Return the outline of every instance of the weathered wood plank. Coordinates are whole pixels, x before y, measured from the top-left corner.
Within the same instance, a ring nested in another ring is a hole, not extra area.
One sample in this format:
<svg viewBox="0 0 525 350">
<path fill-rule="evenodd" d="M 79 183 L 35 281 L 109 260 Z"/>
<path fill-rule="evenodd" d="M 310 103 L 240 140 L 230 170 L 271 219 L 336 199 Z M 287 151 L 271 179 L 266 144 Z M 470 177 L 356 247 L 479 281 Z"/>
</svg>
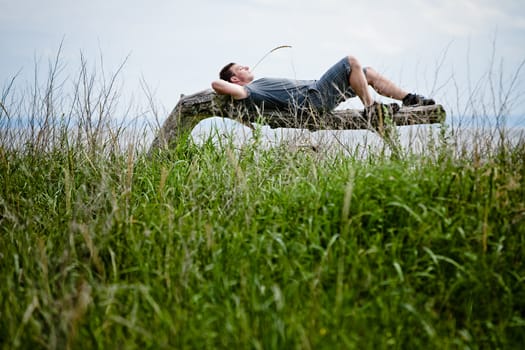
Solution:
<svg viewBox="0 0 525 350">
<path fill-rule="evenodd" d="M 261 122 L 273 128 L 304 128 L 312 131 L 323 130 L 340 130 L 367 129 L 377 131 L 383 135 L 384 120 L 371 120 L 364 118 L 360 111 L 355 109 L 337 110 L 329 114 L 319 115 L 312 113 L 292 113 L 284 111 L 260 111 L 260 113 L 247 113 L 241 104 L 235 102 L 228 96 L 217 95 L 213 90 L 209 89 L 190 95 L 182 96 L 177 104 L 164 123 L 151 145 L 150 152 L 158 148 L 172 148 L 183 134 L 189 132 L 202 120 L 212 116 L 220 116 L 239 121 L 248 125 L 252 122 Z M 446 112 L 440 104 L 431 106 L 403 107 L 397 113 L 390 117 L 394 125 L 407 125 L 441 123 L 446 119 Z"/>
</svg>

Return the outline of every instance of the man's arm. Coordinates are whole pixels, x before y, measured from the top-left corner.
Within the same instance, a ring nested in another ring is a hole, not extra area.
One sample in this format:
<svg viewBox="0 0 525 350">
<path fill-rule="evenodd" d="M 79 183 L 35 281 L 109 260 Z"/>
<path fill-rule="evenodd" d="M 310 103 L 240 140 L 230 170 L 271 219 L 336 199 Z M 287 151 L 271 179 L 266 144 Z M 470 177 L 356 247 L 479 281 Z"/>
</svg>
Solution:
<svg viewBox="0 0 525 350">
<path fill-rule="evenodd" d="M 212 87 L 216 93 L 224 95 L 229 95 L 236 99 L 243 99 L 249 96 L 248 95 L 247 91 L 243 86 L 232 83 L 226 81 L 221 79 L 222 80 L 217 80 L 212 82 Z"/>
</svg>

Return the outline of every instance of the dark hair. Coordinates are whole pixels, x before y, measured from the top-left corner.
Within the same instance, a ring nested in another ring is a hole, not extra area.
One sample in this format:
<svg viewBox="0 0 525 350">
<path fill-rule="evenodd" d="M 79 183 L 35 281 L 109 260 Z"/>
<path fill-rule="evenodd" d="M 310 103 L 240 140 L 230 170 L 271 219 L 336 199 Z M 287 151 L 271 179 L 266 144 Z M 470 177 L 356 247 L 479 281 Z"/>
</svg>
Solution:
<svg viewBox="0 0 525 350">
<path fill-rule="evenodd" d="M 230 82 L 230 79 L 235 75 L 233 71 L 232 73 L 231 67 L 236 63 L 232 62 L 222 68 L 219 75 L 220 79 Z"/>
</svg>

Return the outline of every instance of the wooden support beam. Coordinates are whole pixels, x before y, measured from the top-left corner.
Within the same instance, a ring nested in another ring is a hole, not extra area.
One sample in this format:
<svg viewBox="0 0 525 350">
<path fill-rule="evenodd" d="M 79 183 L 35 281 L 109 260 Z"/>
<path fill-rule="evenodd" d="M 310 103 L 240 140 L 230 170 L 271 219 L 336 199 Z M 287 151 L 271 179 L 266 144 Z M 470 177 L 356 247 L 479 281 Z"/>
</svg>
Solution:
<svg viewBox="0 0 525 350">
<path fill-rule="evenodd" d="M 273 128 L 304 128 L 312 131 L 323 130 L 344 130 L 367 129 L 376 131 L 383 135 L 383 131 L 385 120 L 370 120 L 364 117 L 359 110 L 352 109 L 338 110 L 328 114 L 320 115 L 313 113 L 292 113 L 288 111 L 260 111 L 260 113 L 247 113 L 241 104 L 232 100 L 230 96 L 217 95 L 213 90 L 209 89 L 190 95 L 182 96 L 177 104 L 164 123 L 151 145 L 150 152 L 156 149 L 173 147 L 182 135 L 190 131 L 202 120 L 214 116 L 226 117 L 249 125 L 253 122 L 263 123 Z M 391 123 L 398 126 L 407 125 L 441 123 L 446 119 L 446 113 L 442 105 L 430 105 L 432 106 L 402 107 L 394 116 L 384 116 L 391 119 Z"/>
</svg>

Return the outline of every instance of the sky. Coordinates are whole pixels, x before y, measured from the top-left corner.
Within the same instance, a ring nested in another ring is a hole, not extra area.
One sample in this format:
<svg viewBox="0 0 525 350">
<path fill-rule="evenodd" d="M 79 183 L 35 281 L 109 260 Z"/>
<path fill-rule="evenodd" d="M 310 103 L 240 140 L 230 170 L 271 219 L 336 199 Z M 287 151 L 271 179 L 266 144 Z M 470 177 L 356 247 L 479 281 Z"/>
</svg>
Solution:
<svg viewBox="0 0 525 350">
<path fill-rule="evenodd" d="M 194 0 L 190 1 L 164 0 L 97 0 L 81 1 L 59 0 L 0 0 L 0 88 L 4 87 L 16 73 L 19 82 L 31 81 L 36 62 L 46 69 L 62 42 L 61 59 L 65 66 L 63 74 L 75 74 L 80 68 L 81 54 L 89 64 L 97 65 L 102 58 L 106 73 L 115 72 L 125 60 L 121 76 L 123 88 L 137 99 L 142 95 L 141 80 L 147 84 L 157 102 L 168 112 L 175 106 L 181 94 L 189 94 L 208 88 L 222 66 L 231 61 L 252 66 L 270 50 L 281 45 L 289 45 L 293 48 L 280 49 L 269 55 L 256 67 L 255 76 L 275 76 L 302 79 L 315 79 L 344 55 L 353 54 L 366 66 L 371 66 L 407 90 L 432 96 L 454 114 L 465 112 L 463 102 L 480 89 L 485 90 L 478 99 L 491 98 L 500 101 L 508 95 L 513 115 L 525 116 L 525 69 L 519 69 L 525 58 L 525 3 L 521 0 L 397 0 L 322 0 Z M 360 100 L 354 99 L 347 106 L 361 108 Z"/>
</svg>

